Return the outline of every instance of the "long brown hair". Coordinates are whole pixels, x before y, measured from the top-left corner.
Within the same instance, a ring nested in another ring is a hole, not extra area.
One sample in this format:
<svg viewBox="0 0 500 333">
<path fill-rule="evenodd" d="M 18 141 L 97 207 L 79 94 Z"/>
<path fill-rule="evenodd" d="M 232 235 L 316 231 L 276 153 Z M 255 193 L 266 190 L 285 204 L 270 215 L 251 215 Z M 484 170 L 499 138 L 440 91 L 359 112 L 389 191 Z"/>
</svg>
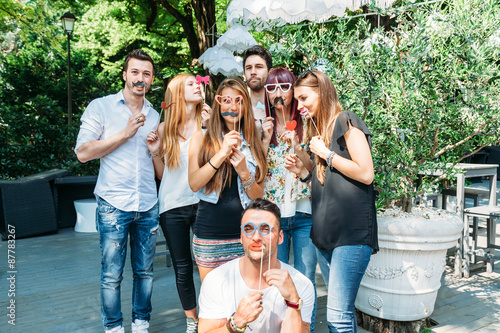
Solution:
<svg viewBox="0 0 500 333">
<path fill-rule="evenodd" d="M 319 133 L 328 148 L 332 138 L 334 127 L 335 118 L 343 111 L 340 103 L 339 103 L 336 89 L 329 77 L 320 71 L 307 71 L 296 81 L 294 87 L 298 87 L 302 86 L 309 87 L 318 93 L 319 102 L 320 100 L 318 111 L 313 119 L 316 123 Z M 324 184 L 326 161 L 316 155 L 316 171 L 317 177 L 321 184 Z M 306 126 L 307 134 L 307 140 L 309 141 L 312 137 L 317 135 L 316 129 L 312 123 L 312 121 L 308 121 Z"/>
<path fill-rule="evenodd" d="M 255 182 L 262 182 L 267 172 L 267 165 L 266 156 L 262 146 L 255 123 L 250 98 L 247 90 L 242 80 L 238 78 L 226 78 L 218 88 L 216 94 L 220 96 L 224 88 L 231 88 L 239 91 L 243 98 L 241 105 L 241 117 L 240 119 L 243 136 L 249 146 L 257 165 L 255 177 Z M 223 134 L 229 131 L 222 117 L 220 105 L 214 100 L 211 116 L 207 126 L 207 131 L 203 138 L 201 149 L 198 159 L 198 163 L 200 167 L 204 165 L 222 148 L 223 138 Z M 224 188 L 227 182 L 231 185 L 232 168 L 230 163 L 227 159 L 220 165 L 219 169 L 206 185 L 206 192 L 207 194 Z"/>
<path fill-rule="evenodd" d="M 165 94 L 165 102 L 167 106 L 171 104 L 171 106 L 166 110 L 164 110 L 164 129 L 162 138 L 162 151 L 160 156 L 162 157 L 166 156 L 165 161 L 165 165 L 169 168 L 177 168 L 180 164 L 180 151 L 179 138 L 186 140 L 188 140 L 181 135 L 181 130 L 184 126 L 186 115 L 185 92 L 185 88 L 186 80 L 194 75 L 186 73 L 175 76 L 168 85 Z M 198 129 L 201 128 L 202 119 L 201 115 L 202 107 L 202 101 L 196 107 L 196 116 L 195 114 Z"/>
</svg>

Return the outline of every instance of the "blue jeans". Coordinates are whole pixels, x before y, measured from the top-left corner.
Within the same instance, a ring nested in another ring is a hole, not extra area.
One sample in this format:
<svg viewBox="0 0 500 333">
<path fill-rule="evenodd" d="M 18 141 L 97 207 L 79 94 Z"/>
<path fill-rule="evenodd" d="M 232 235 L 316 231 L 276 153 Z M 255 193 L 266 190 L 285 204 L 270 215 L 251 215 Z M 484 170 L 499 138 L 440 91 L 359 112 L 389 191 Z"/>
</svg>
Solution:
<svg viewBox="0 0 500 333">
<path fill-rule="evenodd" d="M 291 242 L 293 242 L 294 261 L 293 267 L 310 279 L 313 284 L 315 292 L 315 302 L 312 314 L 311 323 L 311 332 L 314 333 L 317 302 L 315 282 L 315 275 L 317 262 L 316 253 L 316 248 L 310 238 L 310 233 L 312 225 L 311 215 L 305 213 L 297 212 L 294 217 L 281 218 L 281 228 L 284 235 L 284 242 L 278 246 L 278 260 L 288 264 L 289 260 L 290 246 Z"/>
<path fill-rule="evenodd" d="M 121 308 L 120 286 L 126 257 L 128 237 L 130 233 L 131 262 L 133 273 L 133 301 L 132 320 L 139 319 L 149 321 L 151 310 L 151 299 L 153 284 L 153 262 L 156 244 L 156 234 L 158 227 L 158 204 L 146 212 L 127 212 L 118 209 L 99 197 L 97 203 L 96 225 L 100 236 L 101 258 L 102 267 L 101 272 L 101 316 L 105 329 L 110 329 L 122 325 L 123 320 Z"/>
<path fill-rule="evenodd" d="M 357 322 L 354 304 L 360 284 L 362 278 L 369 263 L 372 252 L 372 248 L 367 245 L 355 245 L 351 246 L 343 246 L 335 248 L 333 252 L 317 249 L 318 261 L 322 274 L 328 289 L 327 312 L 327 319 L 330 332 L 357 332 Z"/>
</svg>

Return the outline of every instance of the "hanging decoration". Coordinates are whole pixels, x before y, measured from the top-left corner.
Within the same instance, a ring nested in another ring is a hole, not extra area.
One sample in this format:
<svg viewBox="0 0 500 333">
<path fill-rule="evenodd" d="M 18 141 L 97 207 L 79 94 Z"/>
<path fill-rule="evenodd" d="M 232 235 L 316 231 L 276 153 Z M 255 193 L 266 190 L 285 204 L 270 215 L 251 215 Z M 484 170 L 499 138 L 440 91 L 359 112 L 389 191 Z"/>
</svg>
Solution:
<svg viewBox="0 0 500 333">
<path fill-rule="evenodd" d="M 215 75 L 220 73 L 226 76 L 237 76 L 243 74 L 243 69 L 242 64 L 238 62 L 231 51 L 225 48 L 222 48 L 217 45 L 213 47 L 206 50 L 198 60 L 198 61 L 204 68 L 209 70 L 209 72 Z"/>
<path fill-rule="evenodd" d="M 278 26 L 286 23 L 295 24 L 306 20 L 317 23 L 323 22 L 334 16 L 340 17 L 344 15 L 347 8 L 352 11 L 356 10 L 363 6 L 372 4 L 372 0 L 265 0 L 258 0 L 254 1 L 242 0 L 233 0 L 227 10 L 227 24 L 230 26 L 239 22 L 244 25 L 251 25 L 253 21 L 257 21 L 257 30 L 265 29 L 274 24 Z M 375 0 L 374 3 L 377 8 L 386 9 L 396 0 Z"/>
<path fill-rule="evenodd" d="M 221 48 L 225 48 L 232 51 L 236 51 L 238 53 L 242 53 L 248 48 L 252 46 L 257 44 L 256 40 L 252 36 L 245 28 L 238 24 L 235 24 L 228 29 L 217 41 L 217 45 Z"/>
</svg>

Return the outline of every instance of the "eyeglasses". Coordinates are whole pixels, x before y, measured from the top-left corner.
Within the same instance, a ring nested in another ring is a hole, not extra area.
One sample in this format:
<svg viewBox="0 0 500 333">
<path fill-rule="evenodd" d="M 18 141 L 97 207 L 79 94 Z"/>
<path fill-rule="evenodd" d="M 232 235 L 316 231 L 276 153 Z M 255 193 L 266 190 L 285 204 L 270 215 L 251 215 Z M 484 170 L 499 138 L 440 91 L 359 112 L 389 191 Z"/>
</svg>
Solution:
<svg viewBox="0 0 500 333">
<path fill-rule="evenodd" d="M 317 78 L 316 74 L 315 74 L 311 68 L 308 68 L 302 72 L 299 77 L 299 78 L 303 78 L 309 74 L 307 73 L 309 73 L 316 77 Z"/>
<path fill-rule="evenodd" d="M 265 222 L 261 223 L 257 226 L 252 222 L 248 222 L 241 226 L 241 228 L 243 233 L 247 236 L 252 236 L 255 232 L 257 229 L 261 236 L 265 236 L 269 235 L 273 227 L 269 223 Z"/>
<path fill-rule="evenodd" d="M 291 83 L 277 83 L 273 84 L 267 84 L 266 83 L 265 88 L 268 93 L 273 93 L 279 88 L 283 93 L 287 92 L 291 89 L 292 85 Z"/>
<path fill-rule="evenodd" d="M 238 105 L 242 103 L 243 97 L 242 95 L 230 96 L 220 95 L 216 95 L 215 98 L 216 102 L 220 105 L 222 106 L 226 105 L 226 106 L 231 104 L 234 105 Z"/>
</svg>

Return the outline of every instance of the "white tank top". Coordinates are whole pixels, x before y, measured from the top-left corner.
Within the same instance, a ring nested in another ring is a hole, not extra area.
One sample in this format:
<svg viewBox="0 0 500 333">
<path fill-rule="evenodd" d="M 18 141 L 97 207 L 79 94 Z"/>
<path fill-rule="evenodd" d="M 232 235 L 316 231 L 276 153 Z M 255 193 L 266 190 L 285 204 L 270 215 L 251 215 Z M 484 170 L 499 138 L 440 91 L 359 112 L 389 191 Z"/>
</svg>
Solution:
<svg viewBox="0 0 500 333">
<path fill-rule="evenodd" d="M 176 208 L 182 207 L 198 203 L 199 200 L 193 191 L 190 189 L 188 181 L 188 156 L 189 146 L 191 138 L 183 142 L 179 141 L 180 147 L 180 165 L 174 169 L 170 169 L 165 166 L 159 190 L 158 197 L 160 208 L 160 213 Z"/>
</svg>

